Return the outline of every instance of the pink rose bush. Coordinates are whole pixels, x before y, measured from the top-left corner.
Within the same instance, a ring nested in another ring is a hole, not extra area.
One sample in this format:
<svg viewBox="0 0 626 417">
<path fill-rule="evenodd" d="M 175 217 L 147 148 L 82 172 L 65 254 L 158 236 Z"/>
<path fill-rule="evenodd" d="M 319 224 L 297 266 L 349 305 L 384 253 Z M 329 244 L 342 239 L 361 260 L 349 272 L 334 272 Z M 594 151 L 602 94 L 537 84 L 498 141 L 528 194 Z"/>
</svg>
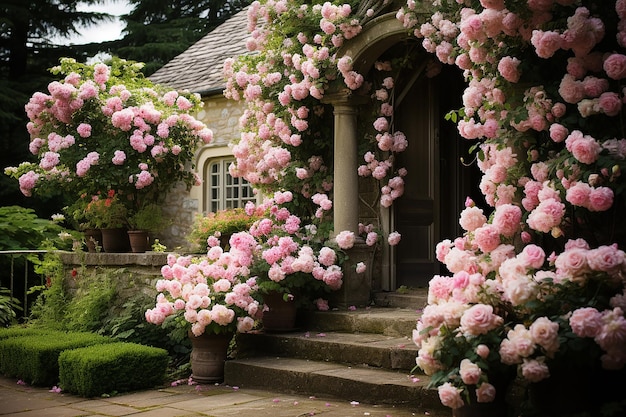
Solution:
<svg viewBox="0 0 626 417">
<path fill-rule="evenodd" d="M 292 202 L 293 196 L 292 192 L 276 192 L 273 198 L 269 198 L 257 206 L 250 202 L 245 207 L 246 212 L 251 215 L 260 211 L 266 214 L 252 225 L 246 235 L 254 244 L 254 249 L 249 260 L 250 274 L 255 276 L 261 294 L 276 291 L 292 298 L 295 293 L 300 294 L 303 302 L 308 302 L 326 295 L 330 291 L 339 289 L 343 282 L 343 271 L 341 267 L 345 255 L 338 242 L 345 242 L 338 237 L 337 242 L 330 242 L 327 232 L 313 224 L 303 224 L 302 220 L 287 208 L 287 204 Z M 238 242 L 231 237 L 231 247 Z M 346 237 L 344 241 L 350 241 L 350 237 Z"/>
<path fill-rule="evenodd" d="M 243 332 L 247 332 L 253 329 L 262 312 L 258 301 L 252 296 L 258 288 L 254 278 L 247 278 L 248 267 L 237 260 L 226 251 L 210 256 L 201 257 L 168 255 L 168 263 L 161 268 L 162 279 L 156 282 L 157 295 L 155 307 L 147 310 L 144 315 L 148 322 L 157 325 L 162 325 L 168 321 L 175 321 L 177 327 L 191 331 L 196 337 L 206 333 L 213 334 Z"/>
<path fill-rule="evenodd" d="M 333 195 L 333 107 L 324 100 L 326 93 L 337 88 L 356 90 L 363 88 L 363 76 L 353 70 L 350 57 L 338 57 L 337 53 L 345 41 L 358 36 L 364 23 L 380 10 L 361 10 L 357 3 L 326 2 L 315 4 L 294 0 L 268 1 L 253 1 L 248 11 L 248 28 L 250 35 L 246 45 L 251 53 L 226 61 L 224 67 L 226 82 L 225 97 L 246 103 L 246 108 L 240 120 L 241 134 L 234 142 L 233 151 L 236 161 L 230 168 L 230 175 L 243 178 L 268 195 L 286 189 L 292 191 L 297 214 L 308 218 L 312 210 L 318 219 L 332 211 Z M 357 169 L 360 176 L 374 182 L 381 190 L 380 195 L 366 203 L 374 208 L 388 207 L 403 194 L 406 169 L 394 165 L 394 157 L 409 145 L 404 133 L 393 129 L 393 108 L 394 78 L 400 68 L 392 68 L 391 62 L 376 62 L 377 84 L 370 88 L 375 101 L 377 116 L 367 125 L 367 134 L 361 140 L 361 166 Z"/>
<path fill-rule="evenodd" d="M 190 114 L 199 110 L 200 96 L 187 93 L 180 93 L 152 83 L 140 73 L 141 64 L 114 58 L 110 63 L 82 64 L 66 57 L 51 71 L 63 77 L 49 84 L 48 92 L 35 92 L 25 107 L 29 121 L 27 128 L 31 136 L 30 152 L 38 158 L 38 162 L 20 164 L 18 168 L 8 168 L 7 172 L 19 181 L 21 191 L 28 196 L 34 193 L 49 193 L 52 188 L 63 194 L 71 204 L 82 195 L 98 195 L 113 190 L 127 206 L 129 214 L 165 195 L 171 187 L 180 182 L 190 187 L 196 182 L 191 163 L 198 145 L 211 141 L 212 132 Z"/>
<path fill-rule="evenodd" d="M 395 16 L 421 41 L 423 48 L 445 64 L 454 64 L 463 71 L 468 84 L 462 98 L 464 107 L 456 113 L 460 136 L 476 142 L 476 163 L 483 175 L 479 185 L 487 207 L 478 207 L 470 199 L 460 216 L 462 236 L 440 242 L 435 255 L 446 266 L 450 276 L 434 276 L 429 285 L 428 303 L 412 336 L 418 349 L 417 366 L 430 376 L 443 404 L 454 409 L 472 402 L 492 402 L 502 395 L 498 379 L 517 377 L 530 387 L 573 369 L 592 379 L 592 384 L 605 387 L 623 379 L 626 367 L 625 262 L 626 232 L 624 180 L 621 174 L 626 167 L 623 110 L 626 94 L 618 80 L 626 79 L 626 1 L 605 2 L 557 0 L 517 2 L 459 0 L 433 3 L 433 15 L 424 19 L 422 4 L 410 0 Z M 595 407 L 605 398 L 598 387 Z"/>
</svg>

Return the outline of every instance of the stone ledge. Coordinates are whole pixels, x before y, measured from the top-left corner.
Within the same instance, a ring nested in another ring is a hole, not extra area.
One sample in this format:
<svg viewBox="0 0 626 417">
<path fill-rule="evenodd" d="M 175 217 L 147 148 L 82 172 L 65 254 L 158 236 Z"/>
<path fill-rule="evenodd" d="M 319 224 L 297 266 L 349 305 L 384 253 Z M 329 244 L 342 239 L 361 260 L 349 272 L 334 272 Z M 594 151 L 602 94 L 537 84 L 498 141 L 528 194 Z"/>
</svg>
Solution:
<svg viewBox="0 0 626 417">
<path fill-rule="evenodd" d="M 158 252 L 132 253 L 101 253 L 79 252 L 67 252 L 59 251 L 58 253 L 63 264 L 68 265 L 83 265 L 87 266 L 91 265 L 106 266 L 134 265 L 147 266 L 155 266 L 160 267 L 166 264 L 168 253 Z"/>
</svg>

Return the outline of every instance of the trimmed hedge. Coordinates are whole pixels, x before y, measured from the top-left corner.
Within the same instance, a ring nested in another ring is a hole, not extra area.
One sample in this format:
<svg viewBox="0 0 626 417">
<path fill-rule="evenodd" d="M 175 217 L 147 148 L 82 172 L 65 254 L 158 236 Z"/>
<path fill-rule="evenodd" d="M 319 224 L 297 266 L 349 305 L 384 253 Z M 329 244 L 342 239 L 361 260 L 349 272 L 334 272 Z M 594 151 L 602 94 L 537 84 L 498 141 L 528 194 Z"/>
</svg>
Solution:
<svg viewBox="0 0 626 417">
<path fill-rule="evenodd" d="M 47 335 L 51 334 L 60 336 L 66 333 L 61 331 L 55 330 L 47 329 L 36 327 L 26 327 L 14 326 L 12 327 L 4 328 L 0 328 L 0 340 L 16 337 L 31 336 Z"/>
<path fill-rule="evenodd" d="M 19 378 L 32 385 L 52 386 L 58 382 L 59 374 L 58 357 L 62 351 L 87 346 L 114 342 L 113 339 L 91 333 L 75 332 L 46 331 L 42 333 L 8 338 L 0 340 L 0 373 L 6 376 Z"/>
<path fill-rule="evenodd" d="M 169 358 L 167 350 L 133 343 L 118 342 L 110 344 L 98 345 L 64 351 L 59 355 L 59 371 L 60 385 L 63 390 L 86 397 L 92 397 L 113 392 L 122 392 L 153 387 L 160 384 L 165 380 Z"/>
</svg>

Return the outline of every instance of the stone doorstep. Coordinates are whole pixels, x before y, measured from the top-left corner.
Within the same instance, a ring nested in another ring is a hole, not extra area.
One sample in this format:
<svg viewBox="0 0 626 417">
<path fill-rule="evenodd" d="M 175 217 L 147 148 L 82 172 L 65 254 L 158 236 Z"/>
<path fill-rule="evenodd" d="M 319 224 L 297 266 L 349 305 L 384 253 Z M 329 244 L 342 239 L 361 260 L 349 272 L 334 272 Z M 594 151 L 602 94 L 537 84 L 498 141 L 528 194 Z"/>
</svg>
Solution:
<svg viewBox="0 0 626 417">
<path fill-rule="evenodd" d="M 330 362 L 312 361 L 302 359 L 264 356 L 251 358 L 228 360 L 225 367 L 225 384 L 246 388 L 268 388 L 282 392 L 316 396 L 327 396 L 348 401 L 355 401 L 371 404 L 391 404 L 409 408 L 418 407 L 421 414 L 431 409 L 439 412 L 443 409 L 436 390 L 426 388 L 430 378 L 421 375 L 414 379 L 407 373 L 362 366 L 349 366 Z"/>
<path fill-rule="evenodd" d="M 237 358 L 252 357 L 262 355 L 271 355 L 304 359 L 313 361 L 332 362 L 356 365 L 364 365 L 391 370 L 401 370 L 408 374 L 415 365 L 415 359 L 417 355 L 417 348 L 409 337 L 392 337 L 379 334 L 367 333 L 363 334 L 335 332 L 319 333 L 315 332 L 269 333 L 261 333 L 254 334 L 241 334 L 237 336 Z"/>
<path fill-rule="evenodd" d="M 318 311 L 310 313 L 307 317 L 307 321 L 306 328 L 326 332 L 333 331 L 351 333 L 373 333 L 397 337 L 412 337 L 412 332 L 416 327 L 416 323 L 420 315 L 415 309 L 375 307 L 361 308 L 352 311 L 345 310 Z"/>
<path fill-rule="evenodd" d="M 428 288 L 417 288 L 419 289 L 414 289 L 392 292 L 387 292 L 381 291 L 374 294 L 373 301 L 375 305 L 382 307 L 391 307 L 412 309 L 415 310 L 422 309 L 427 305 L 428 295 Z"/>
</svg>

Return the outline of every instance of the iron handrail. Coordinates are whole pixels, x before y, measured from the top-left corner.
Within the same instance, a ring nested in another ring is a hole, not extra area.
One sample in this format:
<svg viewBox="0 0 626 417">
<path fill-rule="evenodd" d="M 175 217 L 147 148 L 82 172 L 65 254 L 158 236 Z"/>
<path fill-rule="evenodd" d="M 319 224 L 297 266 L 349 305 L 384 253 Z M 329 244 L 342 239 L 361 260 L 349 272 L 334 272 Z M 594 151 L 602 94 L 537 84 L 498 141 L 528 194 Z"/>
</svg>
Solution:
<svg viewBox="0 0 626 417">
<path fill-rule="evenodd" d="M 10 272 L 10 286 L 9 291 L 12 298 L 14 297 L 15 282 L 14 273 L 14 262 L 16 255 L 40 254 L 44 254 L 50 252 L 47 250 L 0 250 L 0 255 L 11 255 Z M 25 257 L 26 262 L 24 268 L 24 289 L 23 312 L 25 318 L 27 316 L 28 282 L 28 266 L 29 262 L 27 257 Z M 43 285 L 43 278 L 42 283 Z"/>
</svg>

